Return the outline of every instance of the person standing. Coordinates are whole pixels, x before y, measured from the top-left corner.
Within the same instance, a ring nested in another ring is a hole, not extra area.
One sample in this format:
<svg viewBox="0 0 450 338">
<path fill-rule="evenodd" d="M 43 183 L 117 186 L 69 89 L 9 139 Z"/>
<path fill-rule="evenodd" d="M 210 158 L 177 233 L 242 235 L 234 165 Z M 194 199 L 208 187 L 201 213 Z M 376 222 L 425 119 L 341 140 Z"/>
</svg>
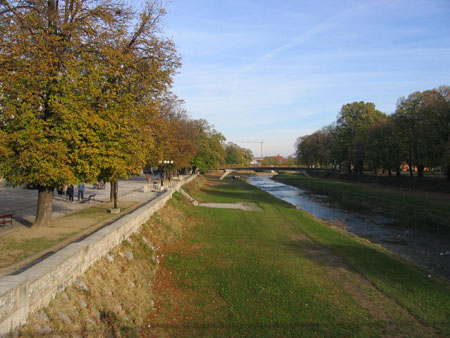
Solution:
<svg viewBox="0 0 450 338">
<path fill-rule="evenodd" d="M 81 198 L 81 202 L 83 202 L 84 196 L 84 183 L 83 183 L 79 185 L 78 186 L 78 201 L 80 201 L 80 196 Z"/>
<path fill-rule="evenodd" d="M 164 188 L 164 182 L 165 174 L 163 170 L 162 171 L 161 169 L 160 174 L 161 190 Z"/>
<path fill-rule="evenodd" d="M 69 185 L 69 187 L 67 189 L 67 193 L 69 201 L 69 202 L 73 202 L 74 194 L 74 187 L 73 185 Z"/>
</svg>

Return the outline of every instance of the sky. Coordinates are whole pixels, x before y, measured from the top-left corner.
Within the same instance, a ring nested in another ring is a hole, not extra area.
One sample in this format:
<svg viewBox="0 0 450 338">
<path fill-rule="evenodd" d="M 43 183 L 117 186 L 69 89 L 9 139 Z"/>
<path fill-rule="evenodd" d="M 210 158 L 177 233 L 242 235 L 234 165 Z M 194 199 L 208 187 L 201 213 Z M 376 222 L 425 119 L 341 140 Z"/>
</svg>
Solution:
<svg viewBox="0 0 450 338">
<path fill-rule="evenodd" d="M 260 156 L 260 144 L 241 141 L 263 141 L 263 156 L 280 155 L 287 156 L 295 153 L 294 143 L 298 137 L 309 134 L 335 121 L 342 105 L 356 101 L 374 102 L 379 110 L 389 113 L 394 112 L 397 100 L 414 92 L 435 88 L 444 84 L 450 85 L 450 0 L 366 0 L 351 1 L 341 0 L 172 0 L 166 7 L 163 30 L 165 35 L 173 40 L 184 64 L 174 79 L 173 92 L 185 102 L 185 108 L 193 119 L 206 119 L 231 142 L 252 150 L 255 156 Z"/>
</svg>

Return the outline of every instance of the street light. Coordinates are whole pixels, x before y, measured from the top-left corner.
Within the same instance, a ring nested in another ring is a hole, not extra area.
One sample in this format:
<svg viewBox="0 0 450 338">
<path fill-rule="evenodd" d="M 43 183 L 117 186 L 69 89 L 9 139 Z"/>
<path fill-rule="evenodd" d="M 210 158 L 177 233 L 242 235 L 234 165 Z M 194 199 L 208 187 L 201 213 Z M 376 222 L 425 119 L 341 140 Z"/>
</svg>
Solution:
<svg viewBox="0 0 450 338">
<path fill-rule="evenodd" d="M 170 176 L 168 177 L 167 173 L 167 169 L 169 169 L 174 162 L 173 160 L 160 160 L 159 163 L 163 170 L 163 175 L 161 178 L 161 187 L 164 187 L 164 181 L 167 177 L 168 179 L 170 184 Z"/>
</svg>

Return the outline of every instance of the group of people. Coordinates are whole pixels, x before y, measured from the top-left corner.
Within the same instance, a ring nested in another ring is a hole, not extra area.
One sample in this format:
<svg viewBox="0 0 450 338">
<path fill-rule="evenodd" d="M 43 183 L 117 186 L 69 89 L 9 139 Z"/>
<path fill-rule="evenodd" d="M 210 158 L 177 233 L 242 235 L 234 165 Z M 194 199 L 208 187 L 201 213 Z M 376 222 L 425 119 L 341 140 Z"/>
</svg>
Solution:
<svg viewBox="0 0 450 338">
<path fill-rule="evenodd" d="M 98 182 L 94 184 L 94 189 L 105 189 L 105 182 L 102 180 L 98 181 Z"/>
<path fill-rule="evenodd" d="M 74 200 L 74 193 L 75 189 L 73 185 L 69 185 L 66 190 L 66 195 L 68 198 L 69 202 L 73 202 Z M 81 198 L 81 202 L 83 201 L 84 197 L 84 192 L 85 188 L 84 183 L 81 184 L 77 186 L 78 198 L 78 200 L 79 202 Z"/>
</svg>

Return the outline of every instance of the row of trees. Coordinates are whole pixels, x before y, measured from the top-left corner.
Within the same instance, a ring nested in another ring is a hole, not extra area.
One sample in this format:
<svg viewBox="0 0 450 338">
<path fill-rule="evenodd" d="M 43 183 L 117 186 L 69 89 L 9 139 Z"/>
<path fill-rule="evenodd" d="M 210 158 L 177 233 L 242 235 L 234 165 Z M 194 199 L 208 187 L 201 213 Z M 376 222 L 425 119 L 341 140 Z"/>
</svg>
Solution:
<svg viewBox="0 0 450 338">
<path fill-rule="evenodd" d="M 110 182 L 115 192 L 119 178 L 138 173 L 144 166 L 157 166 L 161 159 L 173 160 L 177 168 L 192 166 L 206 169 L 224 162 L 226 155 L 224 137 L 203 120 L 193 120 L 188 117 L 180 101 L 170 91 L 173 78 L 181 62 L 172 42 L 161 34 L 160 21 L 165 12 L 159 0 L 149 1 L 137 12 L 120 1 L 110 0 L 1 0 L 0 5 L 0 173 L 12 185 L 28 185 L 38 189 L 38 206 L 35 225 L 46 224 L 51 218 L 53 189 L 67 185 L 102 180 Z"/>
<path fill-rule="evenodd" d="M 228 164 L 243 164 L 241 165 L 249 164 L 253 159 L 253 154 L 251 150 L 244 148 L 241 147 L 235 144 L 230 142 L 225 147 L 226 156 L 225 157 L 225 163 Z"/>
<path fill-rule="evenodd" d="M 398 101 L 394 114 L 388 115 L 376 109 L 374 103 L 356 102 L 343 105 L 335 123 L 324 127 L 310 135 L 299 137 L 296 143 L 296 152 L 298 160 L 305 164 L 338 167 L 342 167 L 348 170 L 361 173 L 366 169 L 370 169 L 375 172 L 380 169 L 388 171 L 390 176 L 394 170 L 398 176 L 402 166 L 407 166 L 412 177 L 413 168 L 417 168 L 418 176 L 423 176 L 425 168 L 438 168 L 444 171 L 450 180 L 450 86 L 442 86 L 436 89 L 413 93 L 406 98 L 402 96 Z"/>
</svg>

